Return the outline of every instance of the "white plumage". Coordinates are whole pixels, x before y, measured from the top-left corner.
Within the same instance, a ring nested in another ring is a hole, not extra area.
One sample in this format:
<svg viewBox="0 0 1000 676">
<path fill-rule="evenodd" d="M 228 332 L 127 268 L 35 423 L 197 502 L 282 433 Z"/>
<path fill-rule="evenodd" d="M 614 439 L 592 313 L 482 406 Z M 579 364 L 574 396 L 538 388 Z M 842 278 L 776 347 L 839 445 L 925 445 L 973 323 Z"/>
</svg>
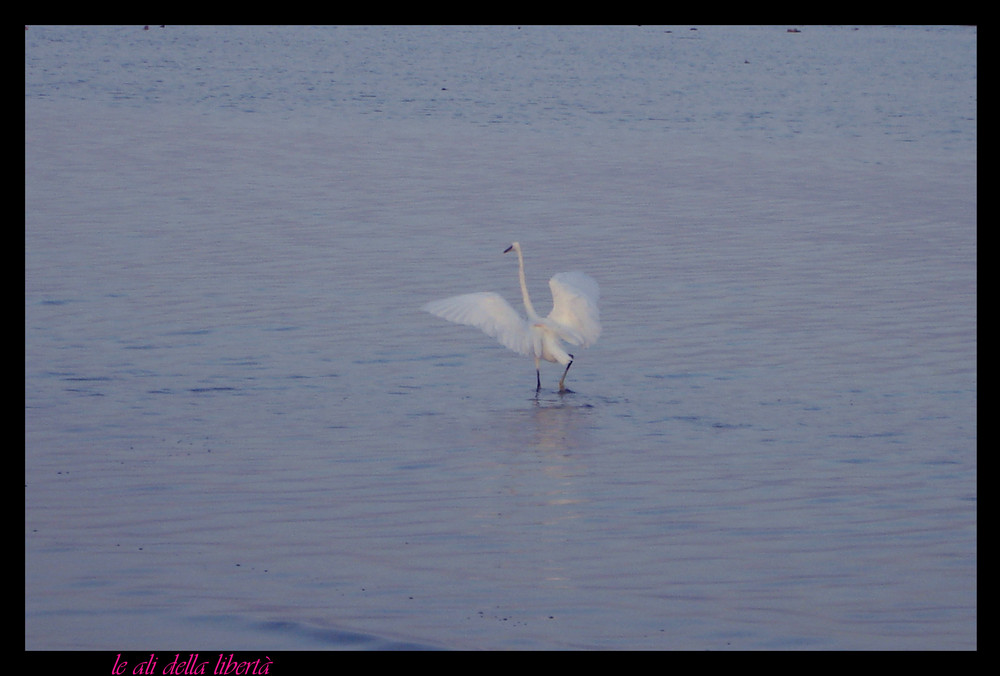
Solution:
<svg viewBox="0 0 1000 676">
<path fill-rule="evenodd" d="M 564 342 L 584 347 L 594 344 L 601 332 L 598 307 L 599 287 L 593 278 L 580 271 L 558 273 L 551 278 L 549 284 L 553 298 L 552 310 L 547 317 L 539 317 L 533 308 L 525 281 L 523 257 L 519 242 L 514 242 L 504 253 L 514 250 L 518 254 L 520 283 L 527 319 L 519 313 L 501 296 L 493 292 L 480 292 L 461 295 L 430 302 L 422 307 L 425 311 L 452 322 L 477 327 L 509 349 L 534 358 L 536 370 L 536 391 L 540 389 L 540 359 L 567 365 L 558 387 L 560 392 L 566 392 L 565 379 L 574 357 L 565 350 Z"/>
</svg>

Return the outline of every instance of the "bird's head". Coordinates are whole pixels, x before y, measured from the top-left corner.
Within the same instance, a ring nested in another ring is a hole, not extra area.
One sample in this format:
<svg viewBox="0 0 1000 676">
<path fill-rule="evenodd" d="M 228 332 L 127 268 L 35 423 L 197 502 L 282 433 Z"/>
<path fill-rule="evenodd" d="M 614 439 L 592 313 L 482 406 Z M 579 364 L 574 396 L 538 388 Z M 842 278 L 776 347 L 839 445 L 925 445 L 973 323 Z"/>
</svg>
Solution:
<svg viewBox="0 0 1000 676">
<path fill-rule="evenodd" d="M 520 246 L 518 242 L 514 242 L 506 249 L 505 249 L 503 253 L 507 253 L 513 250 L 521 251 L 520 250 Z"/>
</svg>

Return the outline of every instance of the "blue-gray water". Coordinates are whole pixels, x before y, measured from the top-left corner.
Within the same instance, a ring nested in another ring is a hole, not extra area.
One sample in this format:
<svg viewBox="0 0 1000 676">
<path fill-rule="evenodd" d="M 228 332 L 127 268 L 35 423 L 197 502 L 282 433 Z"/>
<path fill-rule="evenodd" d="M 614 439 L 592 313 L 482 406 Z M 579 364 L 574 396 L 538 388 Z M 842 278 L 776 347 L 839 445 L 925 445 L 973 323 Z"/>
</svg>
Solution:
<svg viewBox="0 0 1000 676">
<path fill-rule="evenodd" d="M 462 649 L 967 649 L 977 647 L 976 29 L 964 27 L 652 27 L 29 27 L 25 33 L 25 647 L 122 650 L 172 646 L 244 649 L 440 647 Z M 450 324 L 418 310 L 428 300 L 471 291 L 498 290 L 520 308 L 516 260 L 500 253 L 515 239 L 523 244 L 529 286 L 539 312 L 548 312 L 548 277 L 581 268 L 601 282 L 604 334 L 594 347 L 579 352 L 566 382 L 576 393 L 558 396 L 559 365 L 543 364 L 541 394 L 534 396 L 534 365 L 471 328 Z"/>
</svg>

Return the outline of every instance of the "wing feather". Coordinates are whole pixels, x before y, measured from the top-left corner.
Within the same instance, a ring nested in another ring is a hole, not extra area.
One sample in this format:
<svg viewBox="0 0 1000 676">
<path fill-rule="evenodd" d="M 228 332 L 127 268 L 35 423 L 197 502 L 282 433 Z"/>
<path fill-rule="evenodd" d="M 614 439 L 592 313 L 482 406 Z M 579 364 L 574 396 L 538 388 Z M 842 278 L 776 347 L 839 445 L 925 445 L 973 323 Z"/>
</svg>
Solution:
<svg viewBox="0 0 1000 676">
<path fill-rule="evenodd" d="M 582 272 L 575 271 L 555 274 L 549 282 L 553 297 L 553 308 L 548 318 L 569 330 L 560 332 L 563 339 L 569 342 L 586 347 L 594 343 L 601 333 L 598 306 L 600 294 L 597 282 L 591 277 Z"/>
<path fill-rule="evenodd" d="M 476 327 L 497 340 L 507 348 L 524 355 L 533 355 L 531 333 L 526 321 L 502 296 L 493 292 L 476 292 L 429 302 L 422 309 L 434 315 L 455 323 Z"/>
</svg>

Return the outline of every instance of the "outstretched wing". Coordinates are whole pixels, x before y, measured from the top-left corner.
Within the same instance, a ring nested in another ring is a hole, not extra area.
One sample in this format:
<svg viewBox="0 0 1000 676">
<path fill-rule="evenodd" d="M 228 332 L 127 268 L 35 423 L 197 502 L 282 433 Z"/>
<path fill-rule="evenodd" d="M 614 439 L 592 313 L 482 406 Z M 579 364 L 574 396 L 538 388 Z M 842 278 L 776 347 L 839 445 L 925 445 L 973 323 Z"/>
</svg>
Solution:
<svg viewBox="0 0 1000 676">
<path fill-rule="evenodd" d="M 452 297 L 427 303 L 422 309 L 439 317 L 455 323 L 477 327 L 490 336 L 496 339 L 504 346 L 521 354 L 528 355 L 533 354 L 531 333 L 527 323 L 502 296 L 493 292 L 476 292 Z"/>
<path fill-rule="evenodd" d="M 547 317 L 570 330 L 561 332 L 563 340 L 586 347 L 594 343 L 601 333 L 598 307 L 599 295 L 599 287 L 594 279 L 582 272 L 575 271 L 555 274 L 549 282 L 553 297 L 553 309 Z"/>
</svg>

